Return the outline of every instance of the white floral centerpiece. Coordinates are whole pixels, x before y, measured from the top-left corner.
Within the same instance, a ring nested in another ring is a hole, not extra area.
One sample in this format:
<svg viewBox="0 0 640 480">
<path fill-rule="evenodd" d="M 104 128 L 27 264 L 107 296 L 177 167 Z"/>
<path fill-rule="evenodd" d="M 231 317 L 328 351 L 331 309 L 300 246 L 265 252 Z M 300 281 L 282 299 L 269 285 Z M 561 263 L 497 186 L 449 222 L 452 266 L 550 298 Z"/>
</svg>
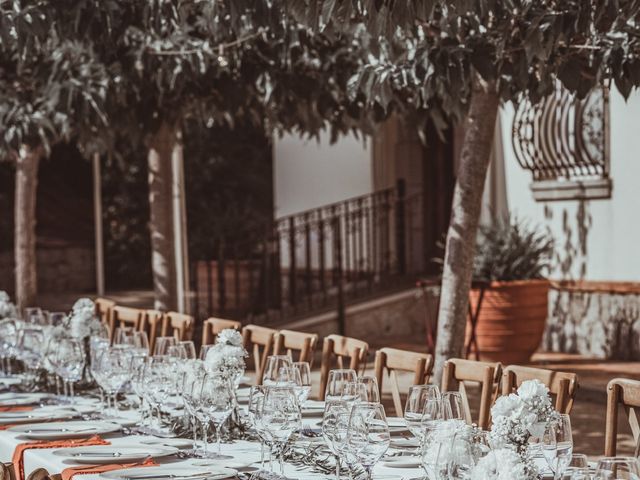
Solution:
<svg viewBox="0 0 640 480">
<path fill-rule="evenodd" d="M 208 350 L 205 362 L 208 369 L 219 374 L 224 378 L 228 379 L 234 382 L 237 386 L 246 369 L 245 359 L 248 355 L 243 346 L 243 342 L 242 335 L 237 331 L 233 329 L 225 329 L 218 334 L 215 345 Z"/>
<path fill-rule="evenodd" d="M 8 318 L 17 318 L 17 310 L 14 304 L 11 302 L 10 297 L 6 291 L 0 291 L 0 320 Z"/>
<path fill-rule="evenodd" d="M 87 298 L 81 298 L 75 302 L 69 315 L 65 323 L 70 335 L 74 338 L 80 340 L 84 340 L 100 330 L 101 326 L 100 322 L 95 313 L 95 305 L 93 301 Z"/>
<path fill-rule="evenodd" d="M 530 437 L 535 436 L 540 437 L 544 432 L 545 425 L 558 414 L 552 406 L 548 388 L 538 380 L 524 381 L 515 393 L 498 398 L 491 410 L 493 424 L 490 433 L 490 437 L 493 449 L 492 454 L 481 460 L 472 472 L 472 479 L 504 480 L 509 479 L 534 480 L 539 478 L 539 473 L 530 456 L 528 445 Z"/>
</svg>

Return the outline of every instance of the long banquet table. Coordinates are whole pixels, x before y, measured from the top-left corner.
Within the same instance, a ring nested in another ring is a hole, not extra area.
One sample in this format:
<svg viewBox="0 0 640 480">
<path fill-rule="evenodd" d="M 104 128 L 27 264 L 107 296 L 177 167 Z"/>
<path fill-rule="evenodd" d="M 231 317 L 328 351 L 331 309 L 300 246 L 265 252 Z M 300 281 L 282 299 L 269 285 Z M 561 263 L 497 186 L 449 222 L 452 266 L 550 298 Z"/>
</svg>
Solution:
<svg viewBox="0 0 640 480">
<path fill-rule="evenodd" d="M 233 467 L 235 463 L 252 464 L 248 469 L 238 469 L 242 471 L 249 471 L 260 466 L 260 446 L 258 442 L 242 441 L 222 444 L 222 455 L 234 456 L 233 460 L 226 460 L 216 461 L 204 459 L 181 459 L 175 456 L 159 458 L 155 461 L 161 465 L 168 464 L 175 466 L 185 467 L 185 474 L 189 469 L 205 462 L 212 465 Z M 80 465 L 62 457 L 54 455 L 55 448 L 50 449 L 31 449 L 26 451 L 24 455 L 24 465 L 25 477 L 38 468 L 45 468 L 51 473 L 61 473 L 64 469 Z M 393 479 L 404 480 L 422 478 L 424 472 L 419 468 L 400 468 L 386 467 L 381 462 L 374 469 L 374 478 L 389 480 Z M 17 446 L 22 443 L 32 441 L 14 432 L 3 430 L 0 434 L 0 462 L 10 462 Z M 335 476 L 316 472 L 308 467 L 297 465 L 285 464 L 285 476 L 290 479 L 311 479 L 332 478 Z M 114 433 L 100 436 L 105 440 L 116 446 L 132 445 L 139 446 L 145 437 L 141 435 L 125 435 L 121 433 Z M 96 480 L 100 478 L 99 474 L 74 475 L 83 480 Z M 318 418 L 303 418 L 303 424 L 317 427 Z M 136 413 L 129 411 L 121 411 L 122 417 L 135 418 Z M 278 463 L 274 460 L 274 470 L 279 473 Z M 210 443 L 210 448 L 214 451 L 215 445 Z"/>
</svg>

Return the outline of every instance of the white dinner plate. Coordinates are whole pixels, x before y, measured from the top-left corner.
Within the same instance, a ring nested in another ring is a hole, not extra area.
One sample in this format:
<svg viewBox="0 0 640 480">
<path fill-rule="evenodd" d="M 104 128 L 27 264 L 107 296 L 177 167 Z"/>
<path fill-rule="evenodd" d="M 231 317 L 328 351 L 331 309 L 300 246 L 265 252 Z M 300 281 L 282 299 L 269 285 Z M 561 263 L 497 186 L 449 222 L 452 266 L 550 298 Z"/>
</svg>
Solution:
<svg viewBox="0 0 640 480">
<path fill-rule="evenodd" d="M 166 457 L 177 453 L 178 449 L 170 447 L 142 446 L 110 446 L 95 446 L 67 448 L 55 450 L 53 454 L 57 456 L 64 457 L 77 463 L 84 464 L 101 464 L 124 463 L 135 462 L 144 460 L 149 457 L 154 458 Z"/>
<path fill-rule="evenodd" d="M 162 466 L 133 468 L 118 470 L 103 473 L 99 476 L 112 480 L 179 480 L 183 478 L 190 480 L 219 480 L 235 478 L 238 472 L 230 468 L 218 467 L 193 467 L 187 468 L 183 467 L 173 467 L 165 465 Z"/>
<path fill-rule="evenodd" d="M 180 438 L 164 438 L 150 437 L 146 437 L 141 439 L 138 443 L 143 445 L 160 446 L 166 446 L 181 449 L 189 448 L 193 448 L 193 440 L 186 439 Z"/>
<path fill-rule="evenodd" d="M 325 402 L 323 401 L 311 400 L 307 400 L 304 404 L 303 408 L 305 409 L 312 410 L 324 410 L 325 406 Z"/>
<path fill-rule="evenodd" d="M 22 434 L 28 438 L 33 439 L 51 440 L 73 438 L 89 437 L 94 435 L 98 435 L 115 432 L 121 429 L 121 425 L 103 421 L 71 421 L 67 422 L 57 422 L 49 423 L 29 424 L 11 427 L 8 431 Z"/>
<path fill-rule="evenodd" d="M 420 448 L 420 441 L 414 437 L 408 438 L 397 438 L 391 439 L 390 446 L 397 449 L 403 449 Z"/>
<path fill-rule="evenodd" d="M 34 393 L 17 393 L 9 392 L 7 393 L 0 394 L 0 407 L 17 406 L 21 406 L 36 405 L 46 398 L 50 397 L 50 394 Z"/>
<path fill-rule="evenodd" d="M 38 421 L 52 421 L 70 419 L 77 415 L 77 412 L 69 410 L 36 409 L 36 410 L 21 412 L 8 412 L 0 413 L 0 425 L 22 424 L 29 423 L 38 423 Z"/>
<path fill-rule="evenodd" d="M 402 456 L 394 457 L 387 459 L 382 462 L 384 466 L 392 468 L 418 468 L 422 465 L 420 456 L 412 456 L 404 455 Z"/>
</svg>

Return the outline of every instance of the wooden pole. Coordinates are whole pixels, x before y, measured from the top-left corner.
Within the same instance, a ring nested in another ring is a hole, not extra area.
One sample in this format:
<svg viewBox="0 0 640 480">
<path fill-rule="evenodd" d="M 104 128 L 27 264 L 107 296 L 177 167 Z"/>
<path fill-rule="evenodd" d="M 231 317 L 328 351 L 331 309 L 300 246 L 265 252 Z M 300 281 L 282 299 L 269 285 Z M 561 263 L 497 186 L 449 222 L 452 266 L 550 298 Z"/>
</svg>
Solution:
<svg viewBox="0 0 640 480">
<path fill-rule="evenodd" d="M 92 161 L 93 169 L 93 192 L 94 214 L 95 244 L 95 257 L 96 279 L 96 292 L 98 296 L 104 296 L 105 292 L 104 256 L 102 212 L 101 177 L 101 169 L 100 154 L 96 152 L 93 155 Z"/>
</svg>

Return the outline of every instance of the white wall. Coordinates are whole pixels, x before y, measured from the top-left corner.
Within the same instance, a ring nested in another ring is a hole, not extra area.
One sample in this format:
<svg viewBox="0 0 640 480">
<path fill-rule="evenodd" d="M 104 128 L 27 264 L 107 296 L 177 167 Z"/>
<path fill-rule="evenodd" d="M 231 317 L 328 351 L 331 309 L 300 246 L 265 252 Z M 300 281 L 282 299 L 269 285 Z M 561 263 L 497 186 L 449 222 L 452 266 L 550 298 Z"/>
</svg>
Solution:
<svg viewBox="0 0 640 480">
<path fill-rule="evenodd" d="M 356 196 L 368 194 L 372 191 L 371 140 L 364 144 L 361 136 L 358 140 L 354 136 L 341 137 L 336 144 L 330 145 L 328 134 L 323 134 L 319 143 L 315 138 L 310 140 L 291 135 L 287 135 L 274 141 L 274 182 L 275 214 L 276 218 L 336 202 Z"/>
<path fill-rule="evenodd" d="M 512 136 L 513 106 L 506 105 L 501 113 L 508 201 L 511 212 L 524 219 L 530 219 L 549 228 L 556 240 L 556 249 L 565 266 L 557 269 L 555 278 L 584 278 L 589 280 L 640 281 L 640 93 L 635 93 L 626 103 L 616 90 L 610 93 L 611 175 L 613 186 L 611 198 L 606 200 L 546 202 L 535 202 L 530 189 L 531 173 L 518 165 L 514 154 L 511 141 Z"/>
</svg>

